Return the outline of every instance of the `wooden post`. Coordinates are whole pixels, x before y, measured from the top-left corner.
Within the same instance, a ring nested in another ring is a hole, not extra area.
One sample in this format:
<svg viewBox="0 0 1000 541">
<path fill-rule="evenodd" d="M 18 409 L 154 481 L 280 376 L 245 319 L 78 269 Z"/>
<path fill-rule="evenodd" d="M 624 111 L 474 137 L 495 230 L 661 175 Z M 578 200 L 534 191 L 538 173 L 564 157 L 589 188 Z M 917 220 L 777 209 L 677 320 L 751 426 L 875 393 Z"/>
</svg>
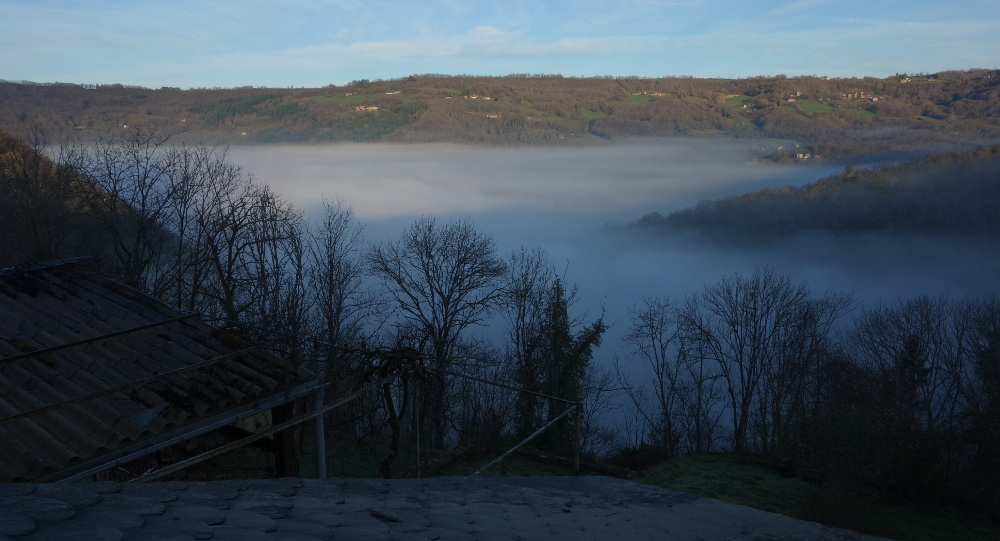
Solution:
<svg viewBox="0 0 1000 541">
<path fill-rule="evenodd" d="M 275 470 L 277 477 L 299 477 L 297 450 L 293 426 L 274 433 L 274 438 L 276 445 Z M 272 422 L 275 427 L 294 417 L 294 402 L 291 402 L 272 408 Z"/>
<path fill-rule="evenodd" d="M 325 433 L 324 414 L 319 414 L 314 419 L 315 440 L 316 454 L 316 475 L 318 479 L 324 479 L 327 477 L 325 443 Z M 320 388 L 316 392 L 314 406 L 315 411 L 321 410 L 323 406 L 323 396 L 324 388 Z"/>
<path fill-rule="evenodd" d="M 420 434 L 421 430 L 420 421 L 420 398 L 421 380 L 418 378 L 413 378 L 412 408 L 413 412 L 413 429 L 415 444 L 416 478 L 421 478 L 421 457 Z"/>
<path fill-rule="evenodd" d="M 575 449 L 574 468 L 575 473 L 579 476 L 580 470 L 580 452 L 582 431 L 581 418 L 582 402 L 577 402 L 575 406 L 576 441 Z"/>
</svg>

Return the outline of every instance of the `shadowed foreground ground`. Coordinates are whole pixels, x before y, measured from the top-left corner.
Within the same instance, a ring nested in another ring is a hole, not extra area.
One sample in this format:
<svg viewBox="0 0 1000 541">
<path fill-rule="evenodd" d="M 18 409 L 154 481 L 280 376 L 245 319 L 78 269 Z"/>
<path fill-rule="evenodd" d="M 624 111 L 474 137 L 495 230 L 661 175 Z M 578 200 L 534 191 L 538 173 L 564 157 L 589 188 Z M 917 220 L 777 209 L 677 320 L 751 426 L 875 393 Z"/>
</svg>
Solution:
<svg viewBox="0 0 1000 541">
<path fill-rule="evenodd" d="M 64 485 L 0 484 L 0 540 L 128 540 L 185 541 L 191 539 L 312 541 L 320 539 L 418 541 L 425 540 L 613 540 L 630 541 L 653 540 L 868 540 L 877 538 L 709 499 L 607 477 L 442 477 L 404 480 L 354 479 L 294 479 L 136 484 L 100 483 Z"/>
</svg>

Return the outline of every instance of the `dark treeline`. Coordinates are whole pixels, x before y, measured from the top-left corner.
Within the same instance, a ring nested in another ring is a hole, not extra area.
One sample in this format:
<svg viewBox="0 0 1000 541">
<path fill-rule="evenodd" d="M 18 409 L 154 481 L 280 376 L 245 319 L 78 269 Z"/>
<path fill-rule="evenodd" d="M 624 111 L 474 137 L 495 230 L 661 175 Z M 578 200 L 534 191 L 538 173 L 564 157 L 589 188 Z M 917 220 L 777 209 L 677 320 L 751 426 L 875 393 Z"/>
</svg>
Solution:
<svg viewBox="0 0 1000 541">
<path fill-rule="evenodd" d="M 1000 465 L 996 460 L 1000 436 L 1000 299 L 952 299 L 923 297 L 862 307 L 841 293 L 814 296 L 808 288 L 766 268 L 749 275 L 732 275 L 679 302 L 656 297 L 643 299 L 634 309 L 619 368 L 637 364 L 646 366 L 653 376 L 641 382 L 626 382 L 625 389 L 634 406 L 629 450 L 624 455 L 638 465 L 684 453 L 735 452 L 764 459 L 781 470 L 821 486 L 820 499 L 862 498 L 872 502 L 905 502 L 928 505 L 956 505 L 1000 516 L 1000 501 L 994 488 L 1000 480 Z"/>
<path fill-rule="evenodd" d="M 997 210 L 1000 199 L 1000 144 L 971 151 L 933 154 L 900 164 L 883 164 L 870 169 L 847 167 L 840 173 L 804 186 L 778 188 L 717 200 L 704 201 L 693 207 L 674 212 L 666 216 L 654 213 L 639 219 L 634 225 L 664 230 L 693 230 L 731 241 L 746 242 L 808 232 L 849 233 L 872 232 L 889 232 L 911 235 L 938 235 L 984 237 L 996 237 L 1000 232 L 1000 214 Z"/>
<path fill-rule="evenodd" d="M 212 148 L 171 146 L 155 131 L 133 129 L 94 145 L 69 145 L 41 154 L 40 145 L 0 133 L 0 267 L 89 254 L 102 271 L 183 309 L 202 314 L 228 336 L 263 344 L 329 379 L 334 396 L 379 379 L 389 362 L 419 363 L 425 370 L 421 430 L 403 428 L 409 390 L 405 381 L 347 407 L 332 424 L 339 437 L 380 435 L 383 442 L 379 474 L 407 474 L 407 464 L 392 465 L 407 440 L 420 431 L 422 444 L 442 452 L 494 453 L 559 416 L 567 401 L 585 404 L 581 418 L 565 417 L 536 444 L 566 455 L 579 428 L 588 455 L 635 468 L 682 453 L 732 452 L 768 461 L 821 487 L 832 498 L 862 497 L 877 501 L 954 504 L 1000 517 L 1000 462 L 1000 300 L 919 298 L 862 307 L 841 293 L 817 294 L 768 268 L 727 277 L 680 301 L 657 296 L 637 300 L 614 371 L 590 362 L 608 327 L 604 319 L 574 315 L 575 291 L 542 250 L 530 247 L 500 255 L 492 238 L 465 221 L 444 223 L 421 217 L 397 239 L 367 244 L 347 205 L 330 202 L 321 217 L 312 221 Z M 614 430 L 600 420 L 616 389 L 632 405 Z M 457 372 L 546 395 L 520 394 L 458 377 Z M 489 340 L 472 332 L 489 319 L 505 329 Z"/>
<path fill-rule="evenodd" d="M 888 78 L 762 77 L 727 79 L 608 77 L 578 78 L 550 75 L 512 75 L 497 77 L 417 75 L 391 80 L 356 80 L 347 85 L 308 89 L 280 88 L 148 89 L 118 85 L 37 84 L 22 82 L 0 82 L 0 126 L 38 126 L 55 138 L 72 134 L 93 141 L 135 125 L 155 125 L 176 135 L 174 140 L 238 143 L 382 141 L 401 142 L 447 142 L 510 145 L 590 144 L 627 138 L 677 136 L 771 138 L 759 151 L 779 161 L 846 157 L 972 146 L 1000 139 L 1000 71 L 979 69 L 916 75 L 899 74 Z"/>
</svg>

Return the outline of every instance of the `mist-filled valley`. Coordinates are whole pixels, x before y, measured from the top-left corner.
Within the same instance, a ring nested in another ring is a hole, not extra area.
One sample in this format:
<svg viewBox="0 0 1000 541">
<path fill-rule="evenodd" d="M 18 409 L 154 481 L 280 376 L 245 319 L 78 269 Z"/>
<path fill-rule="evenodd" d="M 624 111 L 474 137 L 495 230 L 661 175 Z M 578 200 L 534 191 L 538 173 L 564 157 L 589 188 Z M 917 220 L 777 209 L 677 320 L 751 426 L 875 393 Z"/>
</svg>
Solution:
<svg viewBox="0 0 1000 541">
<path fill-rule="evenodd" d="M 1000 431 L 1000 262 L 993 223 L 996 159 L 984 151 L 982 168 L 956 153 L 933 168 L 866 164 L 781 165 L 756 161 L 753 142 L 664 139 L 594 147 L 509 149 L 444 145 L 355 145 L 235 147 L 176 146 L 154 130 L 138 129 L 103 143 L 39 149 L 10 135 L 0 138 L 0 266 L 12 277 L 45 260 L 84 255 L 98 272 L 205 319 L 210 326 L 292 360 L 327 383 L 330 398 L 367 390 L 330 436 L 369 444 L 370 475 L 412 476 L 421 462 L 406 450 L 427 447 L 442 464 L 456 456 L 495 456 L 525 437 L 547 453 L 612 463 L 623 472 L 641 470 L 684 454 L 728 453 L 765 462 L 834 495 L 865 494 L 874 501 L 953 505 L 998 516 L 1000 501 L 990 487 L 1000 476 L 995 461 Z M 944 184 L 909 184 L 913 170 Z M 429 388 L 419 403 L 408 384 Z"/>
<path fill-rule="evenodd" d="M 352 208 L 369 242 L 396 238 L 419 216 L 432 216 L 444 221 L 469 219 L 480 231 L 495 238 L 501 253 L 524 247 L 545 249 L 556 271 L 580 288 L 578 308 L 594 313 L 606 312 L 608 321 L 623 328 L 627 309 L 644 296 L 685 297 L 727 275 L 769 266 L 818 292 L 830 290 L 851 294 L 861 302 L 891 301 L 924 295 L 990 295 L 999 292 L 1000 255 L 989 246 L 991 239 L 868 231 L 845 234 L 818 232 L 786 236 L 766 235 L 764 244 L 735 236 L 730 243 L 684 231 L 671 235 L 628 226 L 650 212 L 665 214 L 693 206 L 704 200 L 811 183 L 841 170 L 843 165 L 778 165 L 754 161 L 751 144 L 665 138 L 659 141 L 609 147 L 564 149 L 495 149 L 441 145 L 389 146 L 385 145 L 237 147 L 228 150 L 230 158 L 312 216 L 317 215 L 321 200 L 340 201 Z M 612 352 L 618 344 L 609 339 L 603 349 Z"/>
</svg>

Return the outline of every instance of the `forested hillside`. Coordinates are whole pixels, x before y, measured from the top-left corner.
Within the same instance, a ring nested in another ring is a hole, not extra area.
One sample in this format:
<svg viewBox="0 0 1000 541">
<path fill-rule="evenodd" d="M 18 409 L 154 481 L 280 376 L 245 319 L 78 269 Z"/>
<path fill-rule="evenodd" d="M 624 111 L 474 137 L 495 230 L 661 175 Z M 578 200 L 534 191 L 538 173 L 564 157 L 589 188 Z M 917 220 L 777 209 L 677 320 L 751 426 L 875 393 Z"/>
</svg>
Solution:
<svg viewBox="0 0 1000 541">
<path fill-rule="evenodd" d="M 885 232 L 912 235 L 942 235 L 997 238 L 1000 230 L 1000 144 L 969 151 L 931 154 L 921 158 L 895 165 L 885 164 L 870 169 L 847 167 L 840 173 L 801 187 L 789 186 L 709 201 L 666 215 L 650 214 L 637 221 L 635 226 L 658 228 L 665 230 L 694 230 L 730 239 L 771 239 L 789 234 L 813 231 L 838 233 Z"/>
<path fill-rule="evenodd" d="M 592 144 L 635 137 L 670 136 L 769 138 L 760 148 L 761 154 L 776 160 L 805 160 L 976 146 L 1000 140 L 1000 70 L 971 70 L 922 75 L 899 75 L 887 78 L 763 77 L 728 79 L 605 77 L 583 78 L 525 74 L 496 77 L 418 75 L 392 80 L 357 80 L 347 85 L 316 88 L 152 89 L 119 85 L 40 84 L 24 82 L 0 82 L 0 126 L 19 134 L 34 125 L 55 141 L 71 135 L 91 141 L 117 133 L 129 126 L 152 125 L 175 135 L 173 141 L 243 143 L 375 141 L 408 142 L 448 142 L 511 145 Z"/>
</svg>

